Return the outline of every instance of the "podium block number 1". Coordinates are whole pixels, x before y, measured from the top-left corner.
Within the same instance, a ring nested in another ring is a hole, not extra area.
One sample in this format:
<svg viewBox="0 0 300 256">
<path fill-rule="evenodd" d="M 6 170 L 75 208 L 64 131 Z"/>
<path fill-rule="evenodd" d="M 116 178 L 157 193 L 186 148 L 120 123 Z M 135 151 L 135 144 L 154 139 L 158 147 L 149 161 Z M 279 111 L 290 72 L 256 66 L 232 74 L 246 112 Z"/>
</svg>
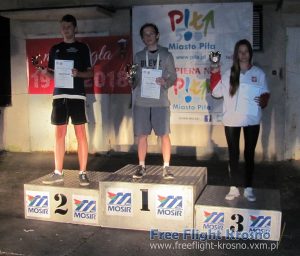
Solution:
<svg viewBox="0 0 300 256">
<path fill-rule="evenodd" d="M 141 211 L 150 211 L 148 205 L 148 189 L 141 189 L 142 195 L 142 206 Z"/>
</svg>

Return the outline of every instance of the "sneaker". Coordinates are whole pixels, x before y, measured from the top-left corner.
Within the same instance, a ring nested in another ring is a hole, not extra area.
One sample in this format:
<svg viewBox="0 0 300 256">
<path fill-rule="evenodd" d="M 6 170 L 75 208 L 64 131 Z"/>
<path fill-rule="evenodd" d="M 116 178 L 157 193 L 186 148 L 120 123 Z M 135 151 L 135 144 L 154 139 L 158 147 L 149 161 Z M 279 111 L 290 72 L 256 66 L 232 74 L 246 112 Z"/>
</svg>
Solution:
<svg viewBox="0 0 300 256">
<path fill-rule="evenodd" d="M 82 186 L 88 186 L 90 183 L 88 178 L 87 173 L 83 172 L 84 173 L 79 174 L 79 184 Z"/>
<path fill-rule="evenodd" d="M 231 186 L 230 189 L 229 193 L 225 196 L 226 201 L 227 200 L 231 200 L 235 199 L 235 198 L 240 196 L 240 194 L 239 189 L 235 186 Z"/>
<path fill-rule="evenodd" d="M 253 189 L 252 187 L 248 187 L 244 189 L 244 196 L 248 201 L 252 202 L 256 201 L 256 198 L 254 194 L 253 193 Z"/>
<path fill-rule="evenodd" d="M 173 173 L 172 173 L 170 168 L 169 166 L 165 166 L 164 168 L 163 166 L 163 178 L 166 179 L 174 179 L 174 177 Z"/>
<path fill-rule="evenodd" d="M 44 184 L 50 185 L 51 184 L 60 183 L 64 181 L 64 177 L 63 174 L 58 174 L 54 172 L 53 173 L 46 177 L 42 182 Z"/>
<path fill-rule="evenodd" d="M 143 166 L 139 165 L 137 168 L 137 169 L 135 173 L 134 175 L 133 173 L 133 178 L 138 179 L 142 178 L 146 173 L 146 168 Z"/>
</svg>

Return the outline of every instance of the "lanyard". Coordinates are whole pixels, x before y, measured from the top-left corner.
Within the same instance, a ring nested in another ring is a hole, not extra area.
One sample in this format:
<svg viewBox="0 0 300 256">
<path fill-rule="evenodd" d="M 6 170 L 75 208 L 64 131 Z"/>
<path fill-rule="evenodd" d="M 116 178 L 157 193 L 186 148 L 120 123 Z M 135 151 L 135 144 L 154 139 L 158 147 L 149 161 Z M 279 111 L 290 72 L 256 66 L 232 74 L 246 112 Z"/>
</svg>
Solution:
<svg viewBox="0 0 300 256">
<path fill-rule="evenodd" d="M 149 60 L 148 51 L 146 51 L 146 66 L 148 69 L 149 65 Z M 157 56 L 156 68 L 158 71 L 159 67 L 159 63 L 160 59 L 159 52 Z"/>
</svg>

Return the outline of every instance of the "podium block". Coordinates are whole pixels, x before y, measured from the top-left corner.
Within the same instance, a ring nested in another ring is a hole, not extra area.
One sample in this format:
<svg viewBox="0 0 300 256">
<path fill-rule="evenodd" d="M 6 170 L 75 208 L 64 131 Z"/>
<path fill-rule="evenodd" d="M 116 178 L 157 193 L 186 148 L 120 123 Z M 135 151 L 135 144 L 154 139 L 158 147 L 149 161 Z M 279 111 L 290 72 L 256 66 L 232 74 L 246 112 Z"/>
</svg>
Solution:
<svg viewBox="0 0 300 256">
<path fill-rule="evenodd" d="M 206 185 L 207 181 L 207 169 L 203 167 L 188 167 L 184 166 L 171 167 L 175 176 L 175 180 L 164 180 L 162 176 L 162 166 L 147 166 L 147 171 L 145 176 L 140 179 L 133 179 L 132 175 L 136 172 L 137 165 L 127 165 L 106 178 L 99 183 L 101 207 L 100 212 L 100 226 L 107 227 L 143 230 L 149 230 L 153 228 L 168 231 L 176 231 L 180 232 L 185 228 L 193 228 L 194 224 L 194 205 L 199 195 Z"/>
<path fill-rule="evenodd" d="M 278 241 L 280 237 L 281 221 L 280 194 L 278 190 L 262 189 L 253 189 L 257 199 L 255 202 L 249 202 L 243 195 L 243 190 L 241 187 L 240 190 L 241 196 L 231 201 L 225 200 L 225 195 L 229 192 L 229 187 L 221 186 L 215 186 L 207 185 L 195 205 L 195 229 L 202 233 L 220 236 L 230 240 L 238 238 L 242 239 L 269 240 Z"/>
<path fill-rule="evenodd" d="M 64 170 L 64 182 L 53 185 L 46 185 L 42 183 L 43 180 L 46 176 L 41 177 L 27 184 L 24 184 L 24 200 L 25 218 L 30 219 L 78 224 L 80 224 L 99 226 L 99 210 L 101 207 L 99 197 L 99 182 L 103 179 L 110 175 L 110 173 L 102 172 L 87 172 L 90 180 L 90 185 L 85 187 L 79 185 L 78 171 L 70 170 Z"/>
</svg>

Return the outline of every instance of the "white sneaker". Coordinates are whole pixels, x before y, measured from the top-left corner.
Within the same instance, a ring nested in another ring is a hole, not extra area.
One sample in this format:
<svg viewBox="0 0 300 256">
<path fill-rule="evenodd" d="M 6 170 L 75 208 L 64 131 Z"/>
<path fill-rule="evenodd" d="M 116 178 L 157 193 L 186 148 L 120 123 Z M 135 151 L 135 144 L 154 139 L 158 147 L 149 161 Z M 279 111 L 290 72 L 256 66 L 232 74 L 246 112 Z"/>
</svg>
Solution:
<svg viewBox="0 0 300 256">
<path fill-rule="evenodd" d="M 239 189 L 235 186 L 231 186 L 230 189 L 229 193 L 225 196 L 226 201 L 227 200 L 231 200 L 235 199 L 235 198 L 240 196 L 240 194 Z"/>
<path fill-rule="evenodd" d="M 244 189 L 244 196 L 248 201 L 252 202 L 256 201 L 256 198 L 254 194 L 253 193 L 253 189 L 252 187 L 248 187 Z"/>
</svg>

